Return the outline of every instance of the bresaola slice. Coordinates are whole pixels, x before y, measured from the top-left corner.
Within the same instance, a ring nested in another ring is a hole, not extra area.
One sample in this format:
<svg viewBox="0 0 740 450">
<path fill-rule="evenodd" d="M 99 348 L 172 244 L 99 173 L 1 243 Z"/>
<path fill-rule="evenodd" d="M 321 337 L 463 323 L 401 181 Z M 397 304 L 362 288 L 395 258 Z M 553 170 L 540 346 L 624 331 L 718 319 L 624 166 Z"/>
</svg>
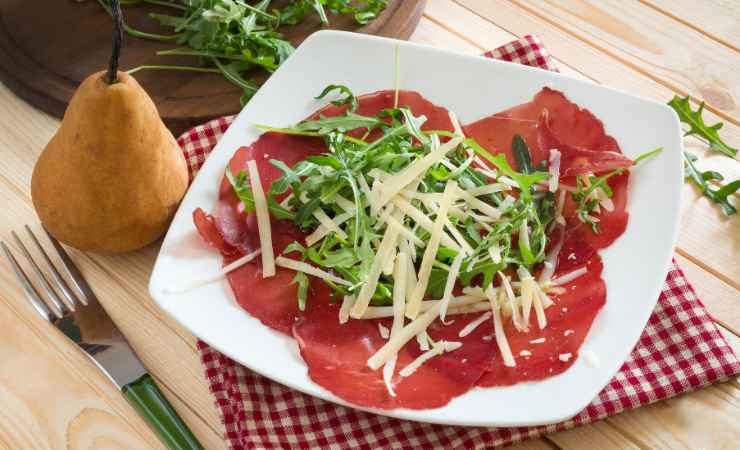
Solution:
<svg viewBox="0 0 740 450">
<path fill-rule="evenodd" d="M 627 222 L 626 204 L 628 174 L 609 180 L 614 193 L 614 212 L 601 211 L 602 234 L 595 235 L 574 216 L 575 205 L 568 194 L 564 212 L 566 219 L 565 241 L 559 256 L 555 278 L 585 265 L 588 273 L 564 285 L 564 294 L 551 296 L 556 304 L 546 310 L 548 326 L 540 331 L 532 314 L 529 332 L 520 333 L 507 321 L 506 334 L 517 364 L 513 369 L 504 366 L 494 339 L 492 321 L 488 320 L 462 339 L 457 335 L 463 327 L 479 317 L 481 313 L 447 317 L 454 322 L 446 326 L 437 321 L 427 329 L 431 339 L 462 342 L 462 348 L 435 357 L 423 364 L 410 377 L 401 377 L 398 372 L 422 353 L 415 338 L 399 351 L 393 383 L 396 396 L 392 398 L 384 384 L 381 371 L 367 368 L 367 359 L 385 343 L 378 330 L 378 321 L 390 328 L 390 319 L 338 322 L 338 303 L 332 300 L 329 288 L 320 280 L 312 279 L 306 310 L 298 311 L 293 271 L 278 267 L 276 277 L 262 278 L 259 258 L 229 274 L 228 279 L 239 304 L 248 312 L 267 326 L 296 338 L 311 379 L 344 400 L 360 406 L 387 409 L 402 407 L 416 409 L 440 407 L 475 386 L 509 385 L 528 380 L 542 379 L 564 371 L 574 362 L 592 322 L 605 301 L 606 293 L 601 274 L 602 264 L 596 250 L 607 246 L 623 232 Z M 626 167 L 629 160 L 623 157 L 615 140 L 606 134 L 602 123 L 592 114 L 569 101 L 562 93 L 545 88 L 531 101 L 465 126 L 463 131 L 493 153 L 505 153 L 513 165 L 510 149 L 513 134 L 521 134 L 530 147 L 534 164 L 546 158 L 555 144 L 561 149 L 561 183 L 573 182 L 572 175 L 588 168 L 598 169 Z M 254 214 L 247 214 L 225 178 L 221 184 L 219 200 L 212 217 L 197 209 L 194 214 L 195 225 L 205 241 L 221 251 L 227 263 L 260 247 Z M 326 151 L 321 139 L 265 133 L 250 146 L 240 148 L 229 163 L 232 174 L 244 170 L 248 159 L 256 161 L 265 190 L 282 174 L 268 159 L 278 159 L 290 166 L 310 155 Z M 398 104 L 427 117 L 423 130 L 452 130 L 447 110 L 433 104 L 416 92 L 400 91 Z M 292 240 L 303 242 L 305 235 L 289 222 L 272 220 L 273 247 L 277 256 Z M 359 97 L 358 114 L 373 115 L 394 105 L 394 91 L 380 91 Z M 341 115 L 347 107 L 329 105 L 310 117 Z"/>
</svg>

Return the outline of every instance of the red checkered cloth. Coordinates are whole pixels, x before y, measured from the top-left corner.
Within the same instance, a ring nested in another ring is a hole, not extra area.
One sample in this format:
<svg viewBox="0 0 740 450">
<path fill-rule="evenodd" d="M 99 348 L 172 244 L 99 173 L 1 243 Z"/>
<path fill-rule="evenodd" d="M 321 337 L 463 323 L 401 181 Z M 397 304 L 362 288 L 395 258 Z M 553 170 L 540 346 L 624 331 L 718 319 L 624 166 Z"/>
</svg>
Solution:
<svg viewBox="0 0 740 450">
<path fill-rule="evenodd" d="M 508 444 L 589 423 L 631 409 L 696 389 L 740 373 L 740 363 L 720 333 L 681 270 L 674 263 L 671 267 L 655 310 L 633 352 L 617 374 L 586 409 L 568 421 L 548 426 L 509 428 L 485 428 L 442 426 L 399 420 L 339 406 L 298 392 L 258 375 L 214 350 L 202 341 L 198 343 L 206 376 L 222 419 L 225 437 L 232 449 L 255 449 L 312 448 L 331 449 L 422 448 L 426 449 L 487 448 Z M 189 130 L 178 139 L 186 155 L 191 175 L 195 174 L 233 118 L 220 118 Z M 484 55 L 551 70 L 557 70 L 538 38 L 527 36 Z"/>
</svg>

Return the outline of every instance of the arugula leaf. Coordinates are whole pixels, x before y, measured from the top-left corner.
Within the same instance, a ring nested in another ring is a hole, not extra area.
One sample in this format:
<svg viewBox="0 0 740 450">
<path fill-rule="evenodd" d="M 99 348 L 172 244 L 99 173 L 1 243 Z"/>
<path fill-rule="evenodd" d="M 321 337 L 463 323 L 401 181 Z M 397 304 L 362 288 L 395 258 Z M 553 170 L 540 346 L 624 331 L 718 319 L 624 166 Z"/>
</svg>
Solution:
<svg viewBox="0 0 740 450">
<path fill-rule="evenodd" d="M 702 113 L 705 106 L 703 101 L 697 110 L 693 111 L 689 100 L 689 96 L 682 98 L 678 96 L 674 96 L 667 104 L 674 109 L 681 121 L 690 126 L 689 130 L 685 132 L 684 136 L 695 135 L 704 139 L 709 143 L 711 149 L 730 157 L 735 157 L 739 151 L 735 148 L 731 147 L 721 139 L 718 132 L 724 125 L 720 122 L 710 126 L 705 123 L 702 117 Z"/>
<path fill-rule="evenodd" d="M 254 199 L 249 182 L 248 176 L 245 171 L 240 171 L 235 177 L 233 174 L 228 166 L 225 171 L 225 175 L 237 196 L 241 200 L 245 207 L 245 213 L 253 212 L 255 208 L 254 203 Z M 281 206 L 274 198 L 273 194 L 268 192 L 266 198 L 269 212 L 278 220 L 295 220 L 295 214 Z"/>
<path fill-rule="evenodd" d="M 318 119 L 305 121 L 298 124 L 293 129 L 301 132 L 310 131 L 314 131 L 320 134 L 327 134 L 334 131 L 339 131 L 343 132 L 360 128 L 374 129 L 384 123 L 379 118 L 359 115 L 353 112 L 349 112 L 344 116 L 323 117 Z"/>
<path fill-rule="evenodd" d="M 515 134 L 512 141 L 512 149 L 520 172 L 527 174 L 533 172 L 530 150 L 528 146 L 521 135 Z"/>
<path fill-rule="evenodd" d="M 350 105 L 348 111 L 352 112 L 356 111 L 358 105 L 358 101 L 356 97 L 348 87 L 344 85 L 337 85 L 331 84 L 325 87 L 325 89 L 314 99 L 318 100 L 322 99 L 331 92 L 336 90 L 341 94 L 346 95 L 344 97 L 330 102 L 336 106 L 341 106 L 346 104 Z"/>
<path fill-rule="evenodd" d="M 536 184 L 549 178 L 549 173 L 537 171 L 525 174 L 517 172 L 510 166 L 504 154 L 493 155 L 471 138 L 466 138 L 463 143 L 473 149 L 474 152 L 487 160 L 497 167 L 502 173 L 516 181 L 519 185 L 522 197 L 526 200 L 531 199 L 531 187 Z"/>
<path fill-rule="evenodd" d="M 685 174 L 688 179 L 692 180 L 705 196 L 720 206 L 726 215 L 732 215 L 737 213 L 737 209 L 728 200 L 729 196 L 734 194 L 740 191 L 740 179 L 736 180 L 718 188 L 712 187 L 708 181 L 723 181 L 723 176 L 717 172 L 711 171 L 700 172 L 695 166 L 696 156 L 684 151 L 685 170 Z"/>
</svg>

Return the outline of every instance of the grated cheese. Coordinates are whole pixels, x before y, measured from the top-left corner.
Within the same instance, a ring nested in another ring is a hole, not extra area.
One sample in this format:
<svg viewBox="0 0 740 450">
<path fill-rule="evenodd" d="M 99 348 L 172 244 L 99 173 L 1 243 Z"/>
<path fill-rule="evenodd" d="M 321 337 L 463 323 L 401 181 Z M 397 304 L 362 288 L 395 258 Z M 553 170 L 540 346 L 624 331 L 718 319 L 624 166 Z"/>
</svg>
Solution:
<svg viewBox="0 0 740 450">
<path fill-rule="evenodd" d="M 522 321 L 516 299 L 510 282 L 507 276 L 503 272 L 499 271 L 498 274 L 501 280 L 504 291 L 509 303 L 512 313 L 512 321 L 515 327 L 519 331 L 524 331 L 526 328 L 526 324 L 522 323 Z"/>
<path fill-rule="evenodd" d="M 215 274 L 178 283 L 179 286 L 167 288 L 162 291 L 166 294 L 175 294 L 184 293 L 189 291 L 222 279 L 230 272 L 250 262 L 258 256 L 259 256 L 262 250 L 258 249 L 253 252 L 243 256 L 227 265 L 223 267 L 220 271 Z"/>
<path fill-rule="evenodd" d="M 500 218 L 501 214 L 500 210 L 477 198 L 470 194 L 466 191 L 459 188 L 457 194 L 466 201 L 472 208 L 476 209 L 487 216 L 491 217 L 492 219 L 496 219 Z"/>
<path fill-rule="evenodd" d="M 474 253 L 473 248 L 469 245 L 467 241 L 456 227 L 450 222 L 449 218 L 445 218 L 444 221 L 445 221 L 444 225 L 458 244 L 462 250 L 461 254 L 469 255 Z"/>
<path fill-rule="evenodd" d="M 385 326 L 381 323 L 378 323 L 378 327 L 379 333 L 382 339 L 389 339 L 390 335 L 390 330 Z"/>
<path fill-rule="evenodd" d="M 351 283 L 328 272 L 322 270 L 314 266 L 304 262 L 280 256 L 275 259 L 275 265 L 300 272 L 338 284 L 346 286 L 352 286 Z"/>
<path fill-rule="evenodd" d="M 467 324 L 458 334 L 459 337 L 465 337 L 471 333 L 479 326 L 487 320 L 492 316 L 492 311 L 488 311 L 483 314 L 476 319 Z"/>
<path fill-rule="evenodd" d="M 425 173 L 431 167 L 438 162 L 450 151 L 459 145 L 462 140 L 460 137 L 456 137 L 436 148 L 433 147 L 431 151 L 423 157 L 387 179 L 381 186 L 381 195 L 377 202 L 377 207 L 382 207 L 398 193 L 415 179 Z"/>
<path fill-rule="evenodd" d="M 262 264 L 262 275 L 264 279 L 275 275 L 275 259 L 272 244 L 271 227 L 268 206 L 262 186 L 257 166 L 255 160 L 248 160 L 247 166 L 251 188 L 253 195 L 256 216 L 260 241 Z"/>
<path fill-rule="evenodd" d="M 421 351 L 424 351 L 429 350 L 430 346 L 429 345 L 430 339 L 426 331 L 427 330 L 424 330 L 416 335 L 416 339 L 418 344 Z"/>
<path fill-rule="evenodd" d="M 530 273 L 523 267 L 519 267 L 517 270 L 517 274 L 519 275 L 521 283 L 520 293 L 522 309 L 522 325 L 527 329 L 529 325 L 529 319 L 533 302 L 534 289 L 533 286 L 535 283 Z"/>
<path fill-rule="evenodd" d="M 549 170 L 550 174 L 549 185 L 549 192 L 556 192 L 558 187 L 560 172 L 561 153 L 556 149 L 551 149 L 549 157 Z"/>
<path fill-rule="evenodd" d="M 423 364 L 432 358 L 446 352 L 450 352 L 458 349 L 463 346 L 461 342 L 438 341 L 431 349 L 420 355 L 413 361 L 398 372 L 403 377 L 407 377 L 411 375 Z"/>
<path fill-rule="evenodd" d="M 570 360 L 572 356 L 572 354 L 570 353 L 563 353 L 558 356 L 558 359 L 563 362 L 566 362 Z"/>
<path fill-rule="evenodd" d="M 316 229 L 313 233 L 306 237 L 306 243 L 309 247 L 322 239 L 336 228 L 329 228 L 325 227 L 322 222 Z M 354 212 L 345 212 L 334 217 L 333 219 L 329 219 L 335 226 L 337 228 L 342 224 L 348 220 L 354 217 Z M 342 233 L 346 239 L 346 235 L 342 230 Z"/>
<path fill-rule="evenodd" d="M 434 222 L 421 211 L 413 205 L 407 200 L 399 196 L 395 196 L 392 200 L 395 206 L 402 211 L 418 224 L 422 228 L 431 233 L 434 227 Z M 459 246 L 450 236 L 445 233 L 441 234 L 441 243 L 445 246 L 456 250 L 460 250 Z"/>
<path fill-rule="evenodd" d="M 343 324 L 349 321 L 349 313 L 355 300 L 354 296 L 348 295 L 343 296 L 343 301 L 340 307 L 339 314 L 339 324 Z"/>
<path fill-rule="evenodd" d="M 542 337 L 543 338 L 538 338 L 530 341 L 531 344 L 540 344 L 545 342 L 546 340 L 546 338 Z"/>
<path fill-rule="evenodd" d="M 439 210 L 429 239 L 423 255 L 417 277 L 417 283 L 406 308 L 406 316 L 410 318 L 414 318 L 418 315 L 421 302 L 426 291 L 433 263 L 437 253 L 443 232 L 443 228 L 447 213 L 447 209 L 452 201 L 457 185 L 454 181 L 450 180 L 446 184 L 443 196 L 439 206 Z"/>
<path fill-rule="evenodd" d="M 492 193 L 505 191 L 510 189 L 510 186 L 502 183 L 493 183 L 465 190 L 467 193 L 475 197 L 483 195 L 487 195 Z"/>
<path fill-rule="evenodd" d="M 587 273 L 587 266 L 582 267 L 574 270 L 566 274 L 560 276 L 552 280 L 552 283 L 556 285 L 560 285 L 568 283 L 578 278 Z"/>
<path fill-rule="evenodd" d="M 437 318 L 439 311 L 440 303 L 436 302 L 432 307 L 405 326 L 395 335 L 390 338 L 377 352 L 368 359 L 367 364 L 371 369 L 376 370 L 379 368 L 391 358 L 395 356 L 402 347 L 411 339 L 419 333 L 423 331 Z"/>
<path fill-rule="evenodd" d="M 454 259 L 450 267 L 444 290 L 444 292 L 441 300 L 440 313 L 440 320 L 444 323 L 447 311 L 452 295 L 452 291 L 454 287 L 465 255 L 463 253 L 459 253 Z"/>
<path fill-rule="evenodd" d="M 382 374 L 384 383 L 388 391 L 390 396 L 395 397 L 397 396 L 393 388 L 392 378 L 396 363 L 397 359 L 397 356 L 393 356 L 383 367 L 383 370 Z"/>
<path fill-rule="evenodd" d="M 358 319 L 362 318 L 376 289 L 381 271 L 384 265 L 385 261 L 395 249 L 398 236 L 398 231 L 388 226 L 382 239 L 368 274 L 366 278 L 355 303 L 350 313 L 351 317 Z M 401 211 L 395 213 L 397 218 L 401 218 L 403 214 Z"/>
<path fill-rule="evenodd" d="M 491 284 L 486 291 L 489 300 L 493 315 L 494 328 L 495 338 L 503 359 L 505 367 L 515 367 L 516 364 L 504 331 L 500 308 L 497 301 L 495 292 Z M 499 291 L 498 296 L 500 298 L 503 292 Z"/>
</svg>

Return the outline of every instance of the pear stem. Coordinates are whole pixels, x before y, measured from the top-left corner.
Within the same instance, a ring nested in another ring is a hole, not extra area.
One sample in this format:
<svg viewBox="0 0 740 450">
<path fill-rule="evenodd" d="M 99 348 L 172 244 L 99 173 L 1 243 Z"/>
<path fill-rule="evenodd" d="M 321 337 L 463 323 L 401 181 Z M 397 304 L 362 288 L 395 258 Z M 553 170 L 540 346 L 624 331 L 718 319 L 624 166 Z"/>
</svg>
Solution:
<svg viewBox="0 0 740 450">
<path fill-rule="evenodd" d="M 112 16 L 114 21 L 114 27 L 112 39 L 112 51 L 108 66 L 107 79 L 108 85 L 118 82 L 117 74 L 121 47 L 123 36 L 123 21 L 120 0 L 112 0 L 111 3 Z"/>
</svg>

